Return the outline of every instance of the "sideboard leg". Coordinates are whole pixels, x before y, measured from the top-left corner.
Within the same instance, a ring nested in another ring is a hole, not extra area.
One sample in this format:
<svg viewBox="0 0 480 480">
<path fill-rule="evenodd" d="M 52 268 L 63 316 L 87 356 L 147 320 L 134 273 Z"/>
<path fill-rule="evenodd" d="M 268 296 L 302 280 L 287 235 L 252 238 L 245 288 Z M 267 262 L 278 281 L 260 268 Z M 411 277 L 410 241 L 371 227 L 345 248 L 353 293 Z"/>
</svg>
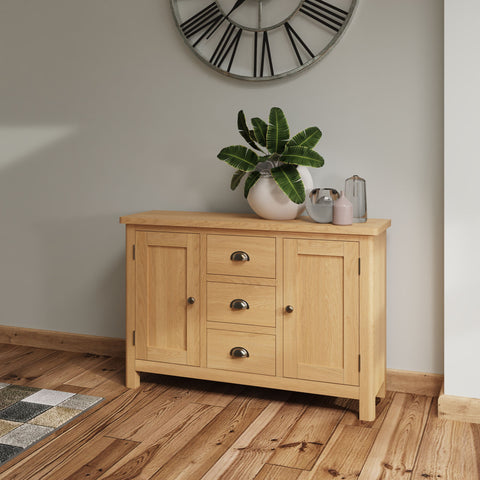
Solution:
<svg viewBox="0 0 480 480">
<path fill-rule="evenodd" d="M 384 382 L 380 388 L 376 396 L 381 398 L 385 398 L 386 394 L 386 382 Z"/>
<path fill-rule="evenodd" d="M 140 385 L 140 377 L 139 373 L 134 370 L 131 370 L 127 369 L 126 374 L 126 387 L 134 389 L 139 387 Z"/>
<path fill-rule="evenodd" d="M 362 396 L 359 401 L 359 420 L 364 421 L 374 421 L 376 417 L 376 399 L 375 395 L 369 395 L 368 397 Z"/>
</svg>

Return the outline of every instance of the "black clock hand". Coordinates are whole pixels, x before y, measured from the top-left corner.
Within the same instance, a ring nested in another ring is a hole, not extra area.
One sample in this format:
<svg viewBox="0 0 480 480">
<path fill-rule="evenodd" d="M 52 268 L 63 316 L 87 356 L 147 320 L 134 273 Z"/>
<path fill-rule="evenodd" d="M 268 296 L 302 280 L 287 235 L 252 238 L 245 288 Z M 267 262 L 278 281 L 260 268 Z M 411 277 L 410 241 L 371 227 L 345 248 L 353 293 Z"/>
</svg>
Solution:
<svg viewBox="0 0 480 480">
<path fill-rule="evenodd" d="M 208 40 L 215 32 L 220 26 L 223 22 L 225 20 L 238 8 L 248 0 L 237 0 L 234 5 L 224 18 L 219 22 L 213 30 L 207 37 Z"/>
</svg>

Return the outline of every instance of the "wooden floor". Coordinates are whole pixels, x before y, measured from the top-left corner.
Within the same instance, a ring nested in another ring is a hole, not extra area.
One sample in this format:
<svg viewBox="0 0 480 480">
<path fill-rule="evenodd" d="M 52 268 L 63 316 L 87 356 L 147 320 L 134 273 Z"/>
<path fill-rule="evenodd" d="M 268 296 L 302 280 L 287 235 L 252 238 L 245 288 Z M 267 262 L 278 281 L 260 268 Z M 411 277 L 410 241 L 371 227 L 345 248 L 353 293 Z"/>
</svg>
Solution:
<svg viewBox="0 0 480 480">
<path fill-rule="evenodd" d="M 153 375 L 144 376 L 140 390 L 127 390 L 123 384 L 123 359 L 5 345 L 0 345 L 0 382 L 31 386 L 106 397 L 105 401 L 0 468 L 0 479 L 101 480 L 139 479 L 184 480 L 266 480 L 347 479 L 374 480 L 403 479 L 480 480 L 480 426 L 437 419 L 436 398 L 391 392 L 377 406 L 377 419 L 373 422 L 359 422 L 357 418 L 358 402 L 311 395 Z"/>
</svg>

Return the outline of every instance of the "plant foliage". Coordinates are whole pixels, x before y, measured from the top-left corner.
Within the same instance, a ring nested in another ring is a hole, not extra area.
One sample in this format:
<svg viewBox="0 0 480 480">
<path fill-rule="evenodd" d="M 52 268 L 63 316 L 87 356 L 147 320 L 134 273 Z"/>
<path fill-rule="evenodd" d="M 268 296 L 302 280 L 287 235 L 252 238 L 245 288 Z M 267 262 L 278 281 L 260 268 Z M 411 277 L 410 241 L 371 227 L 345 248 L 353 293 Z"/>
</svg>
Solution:
<svg viewBox="0 0 480 480">
<path fill-rule="evenodd" d="M 224 161 L 236 169 L 231 181 L 231 189 L 235 190 L 239 185 L 241 181 L 245 176 L 244 194 L 246 198 L 250 190 L 261 177 L 262 172 L 270 173 L 279 187 L 294 202 L 301 205 L 305 200 L 305 188 L 297 169 L 299 165 L 317 168 L 322 167 L 325 160 L 313 149 L 321 138 L 322 134 L 318 127 L 309 127 L 290 138 L 289 126 L 282 110 L 276 106 L 270 109 L 268 123 L 257 117 L 250 119 L 253 128 L 249 128 L 243 110 L 238 111 L 237 124 L 239 132 L 248 145 L 261 153 L 257 154 L 253 149 L 240 145 L 236 145 L 223 148 L 217 156 L 220 160 Z"/>
</svg>

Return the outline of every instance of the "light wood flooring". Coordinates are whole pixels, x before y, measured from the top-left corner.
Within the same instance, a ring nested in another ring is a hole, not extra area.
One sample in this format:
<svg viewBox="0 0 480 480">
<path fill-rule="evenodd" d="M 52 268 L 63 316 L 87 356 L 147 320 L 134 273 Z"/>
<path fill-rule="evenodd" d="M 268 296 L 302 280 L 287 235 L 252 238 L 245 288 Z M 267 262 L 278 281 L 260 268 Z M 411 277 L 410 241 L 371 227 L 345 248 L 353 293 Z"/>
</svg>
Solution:
<svg viewBox="0 0 480 480">
<path fill-rule="evenodd" d="M 401 479 L 480 480 L 480 425 L 453 422 L 437 418 L 436 398 L 391 392 L 377 406 L 377 419 L 373 422 L 359 422 L 357 418 L 358 402 L 312 395 L 154 375 L 143 376 L 139 390 L 127 390 L 123 384 L 124 364 L 122 359 L 0 344 L 0 382 L 31 386 L 106 397 L 105 401 L 0 468 L 0 479 L 103 480 L 144 479 L 179 480 L 272 480 L 343 479 L 376 480 Z"/>
</svg>

